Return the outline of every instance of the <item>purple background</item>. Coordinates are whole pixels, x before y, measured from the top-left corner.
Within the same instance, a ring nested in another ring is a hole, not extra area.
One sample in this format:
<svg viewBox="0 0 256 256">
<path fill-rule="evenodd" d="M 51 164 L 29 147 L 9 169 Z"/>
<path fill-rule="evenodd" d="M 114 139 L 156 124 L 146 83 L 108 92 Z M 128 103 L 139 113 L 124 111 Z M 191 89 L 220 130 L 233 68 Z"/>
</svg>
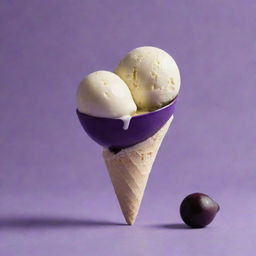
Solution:
<svg viewBox="0 0 256 256">
<path fill-rule="evenodd" d="M 2 0 L 0 6 L 0 255 L 34 255 L 150 255 L 255 255 L 256 217 L 256 174 L 255 167 L 256 145 L 256 123 L 255 106 L 256 84 L 256 4 L 254 0 L 164 1 L 117 1 L 25 0 L 21 1 Z M 162 146 L 150 177 L 136 224 L 132 227 L 123 225 L 124 221 L 101 156 L 101 148 L 87 137 L 81 128 L 75 112 L 75 93 L 78 83 L 87 73 L 101 69 L 112 70 L 118 62 L 129 50 L 142 45 L 152 45 L 165 49 L 177 60 L 182 76 L 182 88 L 174 122 Z M 179 217 L 179 204 L 185 195 L 199 191 L 209 194 L 220 204 L 221 210 L 212 224 L 206 229 L 193 230 L 184 228 Z"/>
</svg>

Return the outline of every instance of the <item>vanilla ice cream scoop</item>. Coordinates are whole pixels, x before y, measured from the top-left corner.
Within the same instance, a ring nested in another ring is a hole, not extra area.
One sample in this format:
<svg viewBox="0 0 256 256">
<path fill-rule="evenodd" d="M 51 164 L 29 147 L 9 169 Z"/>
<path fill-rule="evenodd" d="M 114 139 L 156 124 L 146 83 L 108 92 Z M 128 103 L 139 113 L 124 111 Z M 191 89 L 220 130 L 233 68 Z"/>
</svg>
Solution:
<svg viewBox="0 0 256 256">
<path fill-rule="evenodd" d="M 125 58 L 118 65 L 115 70 L 116 74 L 121 77 L 128 86 L 132 94 L 134 100 L 138 108 L 144 110 L 152 110 L 160 108 L 173 100 L 178 94 L 180 87 L 180 75 L 178 67 L 173 58 L 167 53 L 159 48 L 146 46 L 137 48 L 129 52 Z"/>
<path fill-rule="evenodd" d="M 129 89 L 125 83 L 120 77 L 113 73 L 108 71 L 98 71 L 90 74 L 84 78 L 84 79 L 80 84 L 77 91 L 77 107 L 80 112 L 93 116 L 99 117 L 114 118 L 121 118 L 132 115 L 137 109 L 136 105 L 133 100 L 131 93 Z"/>
</svg>

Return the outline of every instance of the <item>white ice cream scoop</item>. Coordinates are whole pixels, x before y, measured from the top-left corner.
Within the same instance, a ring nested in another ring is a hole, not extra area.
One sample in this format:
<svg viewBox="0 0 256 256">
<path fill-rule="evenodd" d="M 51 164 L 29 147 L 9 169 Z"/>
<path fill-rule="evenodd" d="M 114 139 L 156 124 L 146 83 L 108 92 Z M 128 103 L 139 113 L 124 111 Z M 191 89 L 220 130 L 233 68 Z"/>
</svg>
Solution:
<svg viewBox="0 0 256 256">
<path fill-rule="evenodd" d="M 180 87 L 180 75 L 178 67 L 173 58 L 167 52 L 155 47 L 146 46 L 144 47 L 140 47 L 133 50 L 128 53 L 115 69 L 115 73 L 122 78 L 129 88 L 136 104 L 139 109 L 148 110 L 153 110 L 161 107 L 171 102 L 178 94 Z"/>
<path fill-rule="evenodd" d="M 77 91 L 77 107 L 80 112 L 86 114 L 93 116 L 99 117 L 114 118 L 120 118 L 131 115 L 136 112 L 137 108 L 133 100 L 131 93 L 129 89 L 125 83 L 120 77 L 113 73 L 108 71 L 97 71 L 90 74 L 84 78 L 80 84 Z"/>
</svg>

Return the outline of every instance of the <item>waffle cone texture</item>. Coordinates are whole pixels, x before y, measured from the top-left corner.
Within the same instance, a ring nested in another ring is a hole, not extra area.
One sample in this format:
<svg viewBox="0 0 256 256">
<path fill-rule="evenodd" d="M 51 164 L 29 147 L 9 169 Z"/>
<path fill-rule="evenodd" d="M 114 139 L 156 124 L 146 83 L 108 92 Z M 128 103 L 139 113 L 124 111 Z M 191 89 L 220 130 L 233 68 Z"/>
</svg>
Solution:
<svg viewBox="0 0 256 256">
<path fill-rule="evenodd" d="M 104 159 L 117 197 L 122 211 L 127 224 L 131 225 L 135 222 L 140 206 L 149 175 L 151 171 L 153 164 L 164 137 L 173 119 L 173 115 L 160 130 L 151 137 L 144 141 L 130 147 L 123 149 L 117 153 L 113 153 L 107 149 L 104 149 L 103 154 Z"/>
</svg>

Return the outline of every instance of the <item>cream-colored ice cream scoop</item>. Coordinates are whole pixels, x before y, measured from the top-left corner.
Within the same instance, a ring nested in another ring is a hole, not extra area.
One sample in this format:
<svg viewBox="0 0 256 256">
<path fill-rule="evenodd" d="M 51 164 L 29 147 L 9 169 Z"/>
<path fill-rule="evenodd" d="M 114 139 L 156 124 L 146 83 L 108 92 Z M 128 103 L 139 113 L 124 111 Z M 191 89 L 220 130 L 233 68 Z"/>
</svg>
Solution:
<svg viewBox="0 0 256 256">
<path fill-rule="evenodd" d="M 129 89 L 125 83 L 120 77 L 113 73 L 108 71 L 97 71 L 92 73 L 85 77 L 80 84 L 77 91 L 77 107 L 80 112 L 90 115 L 98 117 L 117 118 L 121 118 L 125 116 L 129 116 L 136 112 L 137 108 L 133 100 L 131 93 Z"/>
<path fill-rule="evenodd" d="M 132 94 L 134 100 L 138 108 L 144 110 L 151 110 L 159 108 L 167 104 L 177 96 L 180 88 L 180 75 L 178 67 L 173 58 L 167 52 L 155 47 L 146 46 L 144 47 L 140 47 L 133 50 L 128 53 L 115 69 L 115 73 L 123 79 L 128 86 Z"/>
</svg>

